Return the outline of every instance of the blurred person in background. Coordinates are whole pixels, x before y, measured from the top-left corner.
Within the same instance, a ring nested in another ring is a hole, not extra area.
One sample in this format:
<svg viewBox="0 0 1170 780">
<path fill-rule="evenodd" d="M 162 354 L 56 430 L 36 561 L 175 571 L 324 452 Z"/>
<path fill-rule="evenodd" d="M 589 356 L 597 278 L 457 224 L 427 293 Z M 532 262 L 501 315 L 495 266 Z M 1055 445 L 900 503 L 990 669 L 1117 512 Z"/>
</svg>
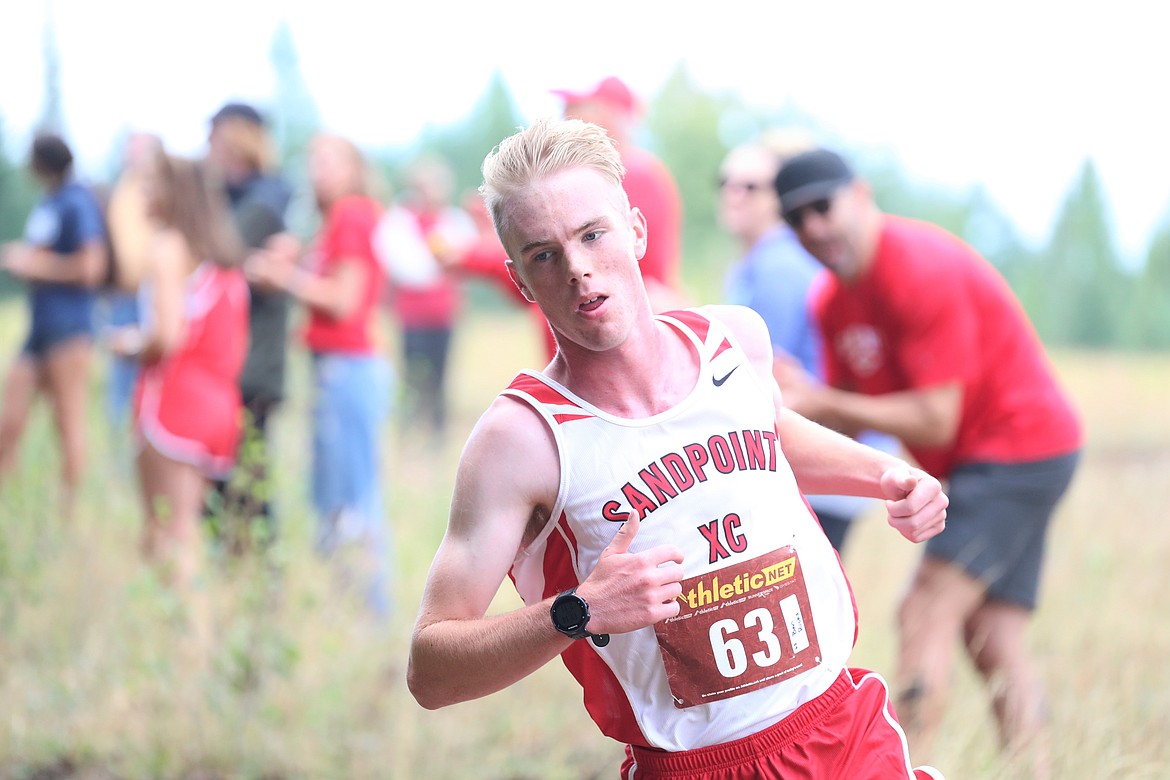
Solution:
<svg viewBox="0 0 1170 780">
<path fill-rule="evenodd" d="M 147 196 L 147 186 L 152 177 L 156 177 L 164 155 L 163 145 L 158 136 L 148 132 L 134 132 L 127 137 L 123 147 L 122 169 L 108 195 L 106 206 L 106 219 L 109 233 L 110 261 L 106 287 L 103 291 L 103 331 L 116 331 L 139 323 L 138 291 L 147 263 L 147 246 L 156 229 Z M 129 417 L 131 402 L 139 370 L 138 359 L 111 352 L 107 385 L 107 402 L 108 420 L 116 435 L 122 433 Z"/>
<path fill-rule="evenodd" d="M 110 348 L 122 356 L 135 358 L 142 364 L 134 399 L 134 426 L 138 449 L 137 462 L 145 520 L 140 547 L 146 559 L 157 566 L 164 580 L 189 593 L 201 568 L 200 520 L 209 480 L 226 476 L 234 464 L 242 431 L 242 404 L 238 384 L 247 351 L 249 292 L 240 265 L 245 253 L 232 224 L 221 182 L 202 162 L 165 155 L 144 182 L 148 205 L 157 226 L 146 247 L 147 261 L 141 282 L 141 325 L 125 327 L 111 337 Z"/>
<path fill-rule="evenodd" d="M 817 148 L 786 160 L 775 181 L 783 214 L 805 248 L 831 272 L 813 302 L 823 332 L 829 385 L 813 381 L 793 365 L 778 373 L 785 400 L 798 412 L 844 432 L 875 428 L 898 437 L 923 469 L 948 482 L 949 520 L 946 530 L 929 541 L 898 611 L 900 646 L 896 682 L 898 711 L 916 752 L 928 753 L 943 714 L 956 646 L 961 643 L 990 691 L 1001 743 L 1007 750 L 1026 750 L 1035 778 L 1049 776 L 1043 689 L 1027 645 L 1027 632 L 1036 606 L 1049 522 L 1074 473 L 1083 439 L 1078 415 L 1063 389 L 1023 308 L 996 269 L 962 240 L 933 225 L 880 212 L 869 185 L 835 152 Z"/>
<path fill-rule="evenodd" d="M 108 260 L 107 234 L 100 206 L 92 191 L 73 177 L 73 154 L 67 143 L 55 134 L 38 134 L 32 142 L 29 163 L 32 175 L 45 193 L 27 219 L 24 240 L 3 246 L 2 269 L 26 283 L 30 320 L 28 336 L 6 375 L 0 412 L 0 485 L 8 481 L 15 466 L 19 445 L 34 401 L 42 392 L 50 403 L 60 449 L 61 469 L 60 512 L 67 518 L 73 515 L 76 494 L 85 468 L 87 403 L 95 332 L 95 292 L 106 276 Z"/>
<path fill-rule="evenodd" d="M 662 161 L 638 143 L 637 138 L 643 110 L 639 100 L 622 80 L 610 75 L 587 90 L 577 91 L 561 89 L 552 91 L 564 101 L 563 115 L 567 118 L 576 118 L 602 126 L 616 142 L 626 171 L 623 184 L 632 205 L 645 215 L 649 232 L 647 250 L 639 265 L 655 311 L 659 312 L 680 308 L 689 304 L 681 290 L 680 273 L 682 254 L 682 200 L 673 176 Z"/>
<path fill-rule="evenodd" d="M 270 422 L 285 396 L 290 301 L 284 292 L 253 285 L 251 291 L 250 340 L 247 358 L 240 381 L 246 413 L 246 426 L 242 453 L 230 478 L 216 481 L 207 514 L 217 536 L 229 552 L 238 554 L 255 546 L 265 548 L 275 540 L 277 529 L 272 503 Z M 285 216 L 291 197 L 291 189 L 275 170 L 275 152 L 264 118 L 256 108 L 246 103 L 228 102 L 212 116 L 206 158 L 223 179 L 236 226 L 247 248 L 260 250 L 271 236 L 285 231 Z"/>
<path fill-rule="evenodd" d="M 789 226 L 783 221 L 774 181 L 783 160 L 814 146 L 810 135 L 795 129 L 776 129 L 731 150 L 720 165 L 718 216 L 722 227 L 739 242 L 743 254 L 729 270 L 726 282 L 726 302 L 746 306 L 760 314 L 768 328 L 777 360 L 795 361 L 810 375 L 824 380 L 820 332 L 812 312 L 809 297 L 815 282 L 828 272 L 804 249 Z M 833 547 L 842 554 L 847 533 L 853 520 L 873 504 L 870 500 L 853 496 L 809 496 L 809 501 Z M 895 438 L 867 430 L 858 437 L 861 442 L 895 454 L 900 446 Z"/>
<path fill-rule="evenodd" d="M 406 185 L 394 207 L 387 210 L 379 224 L 376 237 L 380 256 L 388 263 L 391 311 L 401 327 L 404 376 L 404 401 L 401 416 L 403 429 L 421 431 L 429 443 L 441 443 L 447 428 L 447 375 L 452 339 L 462 302 L 462 294 L 457 276 L 449 270 L 450 260 L 443 257 L 474 241 L 477 231 L 468 213 L 451 202 L 455 193 L 455 176 L 448 163 L 440 157 L 429 154 L 414 161 L 406 170 Z M 401 244 L 412 237 L 419 251 L 409 254 Z M 415 259 L 408 265 L 407 257 Z"/>
<path fill-rule="evenodd" d="M 383 210 L 371 193 L 371 175 L 362 152 L 349 140 L 329 133 L 315 136 L 309 148 L 309 177 L 324 224 L 303 257 L 298 240 L 286 233 L 271 238 L 266 249 L 251 255 L 246 267 L 252 282 L 292 296 L 307 309 L 308 317 L 302 338 L 312 357 L 312 497 L 318 517 L 317 550 L 333 562 L 341 585 L 359 588 L 368 607 L 379 617 L 390 614 L 392 540 L 383 505 L 381 462 L 383 426 L 389 407 L 392 375 L 376 336 L 385 277 L 371 239 Z"/>
</svg>

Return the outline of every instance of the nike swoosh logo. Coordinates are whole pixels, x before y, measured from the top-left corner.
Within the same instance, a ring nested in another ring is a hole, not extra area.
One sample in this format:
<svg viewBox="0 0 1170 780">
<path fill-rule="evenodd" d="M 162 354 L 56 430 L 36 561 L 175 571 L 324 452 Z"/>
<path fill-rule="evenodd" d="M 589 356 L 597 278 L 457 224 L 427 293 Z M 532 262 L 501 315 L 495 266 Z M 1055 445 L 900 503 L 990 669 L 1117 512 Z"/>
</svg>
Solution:
<svg viewBox="0 0 1170 780">
<path fill-rule="evenodd" d="M 737 366 L 733 367 L 728 373 L 721 378 L 717 378 L 713 377 L 712 379 L 714 386 L 719 387 L 723 385 L 731 375 L 739 367 L 738 363 Z"/>
</svg>

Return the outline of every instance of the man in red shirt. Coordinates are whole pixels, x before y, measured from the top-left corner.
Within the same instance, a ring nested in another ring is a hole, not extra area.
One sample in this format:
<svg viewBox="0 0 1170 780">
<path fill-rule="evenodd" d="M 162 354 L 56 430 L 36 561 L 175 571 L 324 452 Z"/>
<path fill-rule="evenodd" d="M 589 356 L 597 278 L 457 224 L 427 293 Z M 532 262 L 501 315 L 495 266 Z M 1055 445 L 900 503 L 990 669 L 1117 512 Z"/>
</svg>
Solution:
<svg viewBox="0 0 1170 780">
<path fill-rule="evenodd" d="M 1037 776 L 1048 773 L 1040 734 L 1045 704 L 1026 647 L 1026 630 L 1035 606 L 1048 521 L 1072 477 L 1083 437 L 1077 414 L 1058 384 L 1042 346 L 1017 299 L 994 267 L 961 240 L 933 225 L 881 213 L 869 188 L 835 152 L 815 149 L 788 160 L 775 179 L 782 212 L 806 249 L 833 273 L 813 303 L 823 330 L 828 386 L 816 386 L 789 365 L 776 367 L 787 404 L 805 415 L 846 432 L 869 428 L 897 435 L 924 469 L 949 483 L 948 529 L 929 542 L 900 610 L 899 713 L 917 752 L 926 751 L 942 714 L 955 641 L 963 639 L 969 656 L 992 690 L 1001 739 L 1005 746 L 1032 745 Z"/>
</svg>

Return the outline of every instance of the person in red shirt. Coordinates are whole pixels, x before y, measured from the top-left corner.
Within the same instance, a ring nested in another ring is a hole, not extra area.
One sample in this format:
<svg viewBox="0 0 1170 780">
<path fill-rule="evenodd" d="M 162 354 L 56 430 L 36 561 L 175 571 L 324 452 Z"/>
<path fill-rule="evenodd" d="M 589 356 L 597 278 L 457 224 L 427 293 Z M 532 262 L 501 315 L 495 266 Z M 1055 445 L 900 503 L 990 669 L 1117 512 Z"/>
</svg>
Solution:
<svg viewBox="0 0 1170 780">
<path fill-rule="evenodd" d="M 271 239 L 267 249 L 252 255 L 245 266 L 253 282 L 286 291 L 309 310 L 303 340 L 312 357 L 314 391 L 312 493 L 319 520 L 317 544 L 320 553 L 337 561 L 343 581 L 359 583 L 374 614 L 385 616 L 390 610 L 390 533 L 385 521 L 381 484 L 381 435 L 390 396 L 390 368 L 374 338 L 385 278 L 370 239 L 382 213 L 381 205 L 366 191 L 367 167 L 361 151 L 347 139 L 325 133 L 314 138 L 309 153 L 309 172 L 323 225 L 301 263 L 299 242 L 287 233 Z"/>
<path fill-rule="evenodd" d="M 969 657 L 991 688 L 1002 742 L 1007 746 L 1031 745 L 1039 777 L 1046 774 L 1042 732 L 1044 704 L 1026 646 L 1026 630 L 1036 604 L 1046 533 L 1051 513 L 1071 481 L 1083 439 L 1078 415 L 1061 387 L 1025 312 L 1002 277 L 971 247 L 937 226 L 880 212 L 868 187 L 838 154 L 820 148 L 789 159 L 775 179 L 783 214 L 807 250 L 832 272 L 813 304 L 823 332 L 829 386 L 817 386 L 790 365 L 777 367 L 786 403 L 801 413 L 845 432 L 869 428 L 897 435 L 925 471 L 949 482 L 948 528 L 929 542 L 900 609 L 899 712 L 917 752 L 926 751 L 942 714 L 955 644 L 964 639 Z"/>
</svg>

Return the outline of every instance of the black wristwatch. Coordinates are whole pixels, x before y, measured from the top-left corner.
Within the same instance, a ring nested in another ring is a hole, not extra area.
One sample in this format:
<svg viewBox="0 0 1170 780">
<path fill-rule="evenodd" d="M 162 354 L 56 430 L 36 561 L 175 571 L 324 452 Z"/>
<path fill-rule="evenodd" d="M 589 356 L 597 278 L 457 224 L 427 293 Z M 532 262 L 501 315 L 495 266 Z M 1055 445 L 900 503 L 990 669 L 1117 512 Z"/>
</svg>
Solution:
<svg viewBox="0 0 1170 780">
<path fill-rule="evenodd" d="M 597 647 L 603 647 L 609 643 L 609 634 L 592 634 L 587 629 L 590 613 L 588 604 L 582 596 L 577 595 L 575 586 L 559 594 L 554 600 L 550 609 L 550 617 L 555 628 L 563 634 L 575 640 L 589 637 Z"/>
</svg>

